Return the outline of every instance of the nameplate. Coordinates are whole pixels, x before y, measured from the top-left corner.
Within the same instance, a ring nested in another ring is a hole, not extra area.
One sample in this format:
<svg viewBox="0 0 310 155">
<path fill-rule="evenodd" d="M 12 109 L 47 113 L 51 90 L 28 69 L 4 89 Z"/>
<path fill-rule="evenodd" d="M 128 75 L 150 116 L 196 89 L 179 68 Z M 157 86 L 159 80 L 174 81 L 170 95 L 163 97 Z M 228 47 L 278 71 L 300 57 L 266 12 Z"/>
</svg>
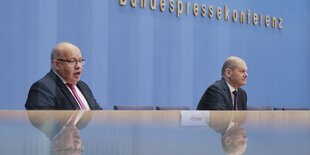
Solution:
<svg viewBox="0 0 310 155">
<path fill-rule="evenodd" d="M 209 111 L 181 111 L 181 126 L 208 126 L 209 120 Z"/>
</svg>

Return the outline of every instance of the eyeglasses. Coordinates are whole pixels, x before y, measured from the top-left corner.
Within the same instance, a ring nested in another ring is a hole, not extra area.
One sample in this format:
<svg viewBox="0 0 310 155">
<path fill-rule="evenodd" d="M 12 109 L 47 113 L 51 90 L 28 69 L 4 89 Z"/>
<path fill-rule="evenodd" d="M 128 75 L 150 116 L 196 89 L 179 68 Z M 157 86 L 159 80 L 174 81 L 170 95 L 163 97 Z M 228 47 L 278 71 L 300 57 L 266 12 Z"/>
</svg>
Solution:
<svg viewBox="0 0 310 155">
<path fill-rule="evenodd" d="M 86 64 L 85 63 L 85 59 L 77 60 L 70 60 L 60 59 L 56 59 L 56 60 L 64 62 L 66 62 L 71 65 L 74 66 L 72 65 L 77 65 L 79 63 L 82 65 Z"/>
</svg>

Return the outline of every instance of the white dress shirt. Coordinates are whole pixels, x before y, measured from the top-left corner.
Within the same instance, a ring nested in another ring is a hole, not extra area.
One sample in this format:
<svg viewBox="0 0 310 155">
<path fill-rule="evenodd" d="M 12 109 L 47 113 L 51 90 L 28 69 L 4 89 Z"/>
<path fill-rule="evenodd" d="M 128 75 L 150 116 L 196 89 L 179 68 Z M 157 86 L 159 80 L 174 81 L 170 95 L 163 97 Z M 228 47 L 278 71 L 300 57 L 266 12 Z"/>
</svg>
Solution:
<svg viewBox="0 0 310 155">
<path fill-rule="evenodd" d="M 236 90 L 237 92 L 237 89 L 236 89 L 230 85 L 227 81 L 225 81 L 227 84 L 230 90 L 232 102 L 235 107 L 234 98 L 235 95 L 232 93 Z"/>
<path fill-rule="evenodd" d="M 82 93 L 76 85 L 75 83 L 74 85 L 75 89 L 79 97 L 83 103 L 87 110 L 90 110 L 90 108 L 86 99 Z M 78 104 L 81 110 L 82 108 L 80 104 L 74 95 L 72 91 L 66 84 L 67 83 L 58 73 L 53 70 L 55 74 L 59 77 L 66 86 L 67 88 L 71 93 L 73 97 L 74 97 Z"/>
</svg>

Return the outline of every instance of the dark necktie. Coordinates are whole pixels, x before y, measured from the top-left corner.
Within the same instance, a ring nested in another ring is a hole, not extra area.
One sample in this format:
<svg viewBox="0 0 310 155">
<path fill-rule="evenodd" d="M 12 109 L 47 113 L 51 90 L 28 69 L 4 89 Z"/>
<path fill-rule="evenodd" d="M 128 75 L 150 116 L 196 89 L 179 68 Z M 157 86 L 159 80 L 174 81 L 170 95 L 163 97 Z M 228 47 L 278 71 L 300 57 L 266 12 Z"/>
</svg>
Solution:
<svg viewBox="0 0 310 155">
<path fill-rule="evenodd" d="M 236 89 L 234 92 L 233 90 L 234 98 L 234 110 L 238 110 L 238 93 Z"/>
<path fill-rule="evenodd" d="M 87 109 L 80 98 L 79 97 L 75 89 L 74 84 L 71 84 L 67 83 L 68 87 L 70 88 L 76 99 L 81 107 L 82 110 L 87 110 Z"/>
</svg>

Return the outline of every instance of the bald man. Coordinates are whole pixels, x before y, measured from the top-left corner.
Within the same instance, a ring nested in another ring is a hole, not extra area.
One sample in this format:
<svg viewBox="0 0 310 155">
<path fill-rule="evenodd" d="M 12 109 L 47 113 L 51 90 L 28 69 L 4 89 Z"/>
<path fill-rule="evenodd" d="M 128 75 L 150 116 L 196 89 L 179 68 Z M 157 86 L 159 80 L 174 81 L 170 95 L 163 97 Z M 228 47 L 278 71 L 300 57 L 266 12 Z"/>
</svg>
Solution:
<svg viewBox="0 0 310 155">
<path fill-rule="evenodd" d="M 80 80 L 80 79 L 85 61 L 82 57 L 80 50 L 77 46 L 67 42 L 61 42 L 52 50 L 51 55 L 51 68 L 50 72 L 41 79 L 34 83 L 31 87 L 29 91 L 27 100 L 25 106 L 26 110 L 101 110 L 101 108 L 96 101 L 90 89 L 87 84 Z"/>
<path fill-rule="evenodd" d="M 246 78 L 248 77 L 247 70 L 247 66 L 245 62 L 239 57 L 231 56 L 226 59 L 223 65 L 222 70 L 222 80 L 217 81 L 213 84 L 206 90 L 199 103 L 196 110 L 247 110 L 247 97 L 246 92 L 242 89 L 240 87 L 246 84 Z"/>
</svg>

